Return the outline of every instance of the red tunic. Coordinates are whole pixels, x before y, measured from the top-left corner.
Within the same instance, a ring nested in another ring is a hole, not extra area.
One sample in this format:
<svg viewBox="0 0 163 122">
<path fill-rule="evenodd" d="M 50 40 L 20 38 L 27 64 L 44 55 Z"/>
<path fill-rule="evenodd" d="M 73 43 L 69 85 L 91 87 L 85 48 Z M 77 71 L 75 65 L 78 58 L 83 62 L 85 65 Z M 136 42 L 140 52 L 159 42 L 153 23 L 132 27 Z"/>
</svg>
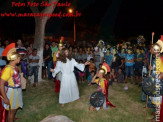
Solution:
<svg viewBox="0 0 163 122">
<path fill-rule="evenodd" d="M 55 91 L 56 93 L 60 92 L 60 80 L 57 80 L 56 76 L 55 79 Z M 56 55 L 57 61 L 59 58 L 59 53 L 57 51 Z M 56 66 L 56 64 L 54 64 L 54 69 Z"/>
</svg>

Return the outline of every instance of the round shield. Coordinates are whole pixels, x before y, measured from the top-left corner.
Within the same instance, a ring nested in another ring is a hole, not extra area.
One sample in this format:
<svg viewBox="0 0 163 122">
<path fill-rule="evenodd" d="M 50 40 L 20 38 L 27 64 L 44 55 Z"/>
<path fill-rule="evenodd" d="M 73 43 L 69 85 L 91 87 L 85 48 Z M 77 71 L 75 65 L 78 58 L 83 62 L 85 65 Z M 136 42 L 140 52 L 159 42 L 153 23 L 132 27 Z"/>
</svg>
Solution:
<svg viewBox="0 0 163 122">
<path fill-rule="evenodd" d="M 151 96 L 155 96 L 162 95 L 163 93 L 163 87 L 162 89 L 163 85 L 163 82 L 161 81 L 158 83 L 156 83 L 156 79 L 152 77 L 147 77 L 149 78 L 145 78 L 143 81 L 142 86 L 143 90 L 147 95 Z"/>
<path fill-rule="evenodd" d="M 90 104 L 94 107 L 100 107 L 104 104 L 105 98 L 104 94 L 102 92 L 98 91 L 97 91 L 93 93 L 90 98 Z"/>
</svg>

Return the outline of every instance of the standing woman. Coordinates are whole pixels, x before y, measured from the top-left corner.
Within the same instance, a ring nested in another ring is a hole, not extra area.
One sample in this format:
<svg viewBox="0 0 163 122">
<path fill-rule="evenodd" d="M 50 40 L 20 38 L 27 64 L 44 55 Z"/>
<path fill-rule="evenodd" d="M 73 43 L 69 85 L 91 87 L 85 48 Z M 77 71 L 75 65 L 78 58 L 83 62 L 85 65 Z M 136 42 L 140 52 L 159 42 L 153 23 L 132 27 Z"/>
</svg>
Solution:
<svg viewBox="0 0 163 122">
<path fill-rule="evenodd" d="M 62 73 L 61 84 L 59 98 L 59 103 L 62 104 L 63 107 L 65 103 L 68 103 L 76 100 L 79 99 L 79 92 L 77 83 L 74 72 L 72 71 L 74 71 L 74 67 L 78 68 L 79 70 L 84 71 L 85 65 L 87 65 L 90 63 L 88 62 L 84 63 L 86 64 L 78 64 L 74 59 L 70 57 L 68 50 L 69 49 L 63 49 L 60 53 L 60 61 L 57 61 L 57 63 L 55 69 L 51 69 L 52 74 L 53 72 L 53 77 L 55 77 L 58 72 L 61 72 Z"/>
</svg>

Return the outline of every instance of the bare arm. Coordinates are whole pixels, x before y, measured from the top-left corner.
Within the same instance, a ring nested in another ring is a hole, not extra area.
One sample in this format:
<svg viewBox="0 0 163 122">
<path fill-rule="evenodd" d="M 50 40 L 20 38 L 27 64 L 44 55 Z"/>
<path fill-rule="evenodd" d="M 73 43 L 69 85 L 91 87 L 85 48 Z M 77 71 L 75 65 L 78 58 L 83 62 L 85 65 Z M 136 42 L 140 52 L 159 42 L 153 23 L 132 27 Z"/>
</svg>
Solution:
<svg viewBox="0 0 163 122">
<path fill-rule="evenodd" d="M 7 97 L 5 90 L 5 81 L 1 79 L 0 80 L 0 91 L 2 96 L 2 100 L 3 99 L 5 103 L 9 105 L 10 103 L 8 98 Z"/>
<path fill-rule="evenodd" d="M 97 73 L 93 78 L 91 82 L 92 83 L 96 83 L 95 78 L 96 80 Z"/>
</svg>

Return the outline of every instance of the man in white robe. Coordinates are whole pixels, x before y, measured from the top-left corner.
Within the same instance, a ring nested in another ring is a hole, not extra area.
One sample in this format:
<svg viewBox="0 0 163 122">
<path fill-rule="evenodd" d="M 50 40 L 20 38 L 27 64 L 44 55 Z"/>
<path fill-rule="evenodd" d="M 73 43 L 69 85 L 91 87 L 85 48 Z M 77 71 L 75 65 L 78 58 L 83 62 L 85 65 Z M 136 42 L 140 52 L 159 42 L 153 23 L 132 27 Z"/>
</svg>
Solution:
<svg viewBox="0 0 163 122">
<path fill-rule="evenodd" d="M 63 107 L 65 103 L 68 103 L 76 100 L 79 99 L 79 92 L 77 83 L 76 78 L 74 73 L 74 69 L 75 67 L 82 71 L 84 71 L 85 65 L 87 65 L 90 63 L 88 62 L 84 63 L 86 64 L 78 64 L 75 60 L 75 59 L 69 57 L 69 53 L 67 49 L 63 49 L 60 54 L 60 56 L 61 58 L 65 57 L 64 61 L 62 61 L 62 59 L 59 60 L 61 61 L 57 61 L 57 62 L 56 66 L 54 70 L 52 68 L 51 71 L 54 78 L 58 72 L 61 72 L 62 73 L 61 84 L 59 96 L 59 103 L 62 104 Z"/>
</svg>

